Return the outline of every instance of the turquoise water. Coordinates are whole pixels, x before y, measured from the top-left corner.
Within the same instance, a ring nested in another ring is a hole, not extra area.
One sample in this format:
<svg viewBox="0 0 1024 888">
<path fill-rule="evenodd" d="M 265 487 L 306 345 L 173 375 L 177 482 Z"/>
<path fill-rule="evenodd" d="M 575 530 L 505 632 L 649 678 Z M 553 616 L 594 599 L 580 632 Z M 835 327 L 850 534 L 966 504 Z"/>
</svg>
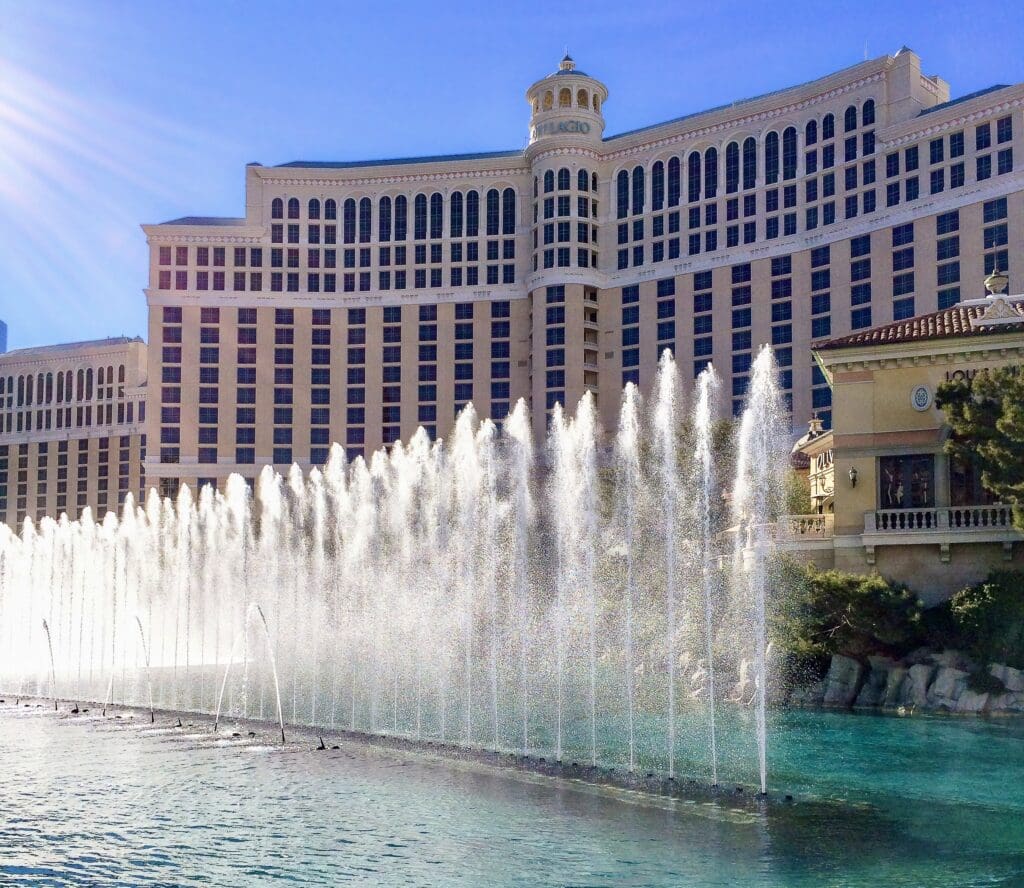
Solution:
<svg viewBox="0 0 1024 888">
<path fill-rule="evenodd" d="M 798 803 L 759 814 L 719 806 L 664 802 L 649 808 L 627 793 L 607 792 L 354 744 L 315 753 L 306 742 L 275 748 L 263 738 L 216 738 L 207 731 L 134 721 L 64 715 L 0 705 L 0 883 L 22 885 L 199 885 L 321 884 L 459 886 L 912 886 L 1024 885 L 1024 722 L 792 712 L 774 715 L 769 745 L 772 787 L 797 794 Z"/>
</svg>

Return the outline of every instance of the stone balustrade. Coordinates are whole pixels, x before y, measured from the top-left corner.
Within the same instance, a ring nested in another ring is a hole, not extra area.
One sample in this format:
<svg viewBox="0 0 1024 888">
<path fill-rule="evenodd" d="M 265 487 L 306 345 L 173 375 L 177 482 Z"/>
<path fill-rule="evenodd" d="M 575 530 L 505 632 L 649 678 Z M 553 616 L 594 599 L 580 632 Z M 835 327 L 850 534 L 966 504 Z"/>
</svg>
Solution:
<svg viewBox="0 0 1024 888">
<path fill-rule="evenodd" d="M 864 518 L 864 533 L 906 533 L 942 531 L 985 532 L 995 530 L 1012 530 L 1012 510 L 1010 506 L 996 504 L 930 508 L 888 509 L 866 512 Z"/>
<path fill-rule="evenodd" d="M 799 514 L 785 515 L 781 517 L 778 526 L 779 534 L 783 539 L 792 540 L 829 539 L 833 536 L 834 514 Z"/>
</svg>

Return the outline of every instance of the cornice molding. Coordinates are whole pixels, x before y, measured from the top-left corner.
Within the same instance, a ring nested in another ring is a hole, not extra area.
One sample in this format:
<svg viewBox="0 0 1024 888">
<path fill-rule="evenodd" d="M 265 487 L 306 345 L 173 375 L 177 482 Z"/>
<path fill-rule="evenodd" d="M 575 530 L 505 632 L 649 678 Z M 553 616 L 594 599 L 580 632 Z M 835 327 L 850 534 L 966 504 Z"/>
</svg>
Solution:
<svg viewBox="0 0 1024 888">
<path fill-rule="evenodd" d="M 923 119 L 917 118 L 896 124 L 889 129 L 893 132 L 882 132 L 879 142 L 879 150 L 899 146 L 931 137 L 952 130 L 964 128 L 986 118 L 1011 112 L 1024 106 L 1024 95 L 993 104 L 989 103 L 973 111 L 966 112 L 954 106 L 949 111 L 958 110 L 956 116 L 941 121 L 942 112 L 936 112 L 940 120 L 929 126 L 923 127 L 911 125 Z M 980 101 L 986 97 L 982 96 L 974 101 Z"/>
<path fill-rule="evenodd" d="M 804 110 L 812 106 L 861 89 L 871 84 L 885 80 L 885 70 L 873 74 L 800 100 L 794 101 L 755 113 L 733 118 L 695 129 L 691 129 L 658 139 L 647 141 L 632 147 L 605 153 L 602 158 L 612 161 L 688 141 L 696 141 L 729 130 L 734 130 L 793 114 Z M 669 127 L 674 125 L 670 122 L 663 125 Z M 678 125 L 683 126 L 686 121 L 681 121 Z M 627 135 L 619 138 L 627 139 L 631 137 Z M 713 114 L 719 112 L 707 112 Z"/>
<path fill-rule="evenodd" d="M 149 307 L 184 306 L 242 308 L 257 307 L 338 308 L 404 305 L 438 304 L 470 300 L 477 301 L 510 301 L 527 298 L 529 291 L 518 285 L 493 285 L 481 287 L 450 288 L 421 292 L 389 292 L 317 294 L 280 292 L 186 291 L 166 291 L 147 288 L 143 290 Z"/>
<path fill-rule="evenodd" d="M 443 171 L 417 174 L 347 177 L 343 175 L 346 170 L 338 170 L 339 175 L 331 177 L 322 175 L 306 177 L 298 177 L 294 175 L 261 175 L 260 180 L 268 184 L 296 187 L 304 186 L 325 187 L 335 187 L 341 184 L 350 187 L 375 187 L 416 183 L 443 182 L 470 179 L 491 179 L 512 178 L 530 174 L 525 162 L 524 152 L 524 165 L 520 167 L 507 167 L 490 170 L 477 170 Z"/>
<path fill-rule="evenodd" d="M 823 361 L 833 373 L 848 372 L 860 370 L 873 371 L 943 365 L 957 366 L 995 360 L 1005 363 L 1014 363 L 1017 358 L 1024 362 L 1024 331 L 1013 334 L 995 334 L 978 338 L 978 342 L 971 342 L 972 337 L 962 337 L 952 336 L 947 339 L 926 340 L 915 344 L 916 348 L 894 345 L 876 344 L 859 350 L 859 354 L 829 361 L 826 352 Z"/>
</svg>

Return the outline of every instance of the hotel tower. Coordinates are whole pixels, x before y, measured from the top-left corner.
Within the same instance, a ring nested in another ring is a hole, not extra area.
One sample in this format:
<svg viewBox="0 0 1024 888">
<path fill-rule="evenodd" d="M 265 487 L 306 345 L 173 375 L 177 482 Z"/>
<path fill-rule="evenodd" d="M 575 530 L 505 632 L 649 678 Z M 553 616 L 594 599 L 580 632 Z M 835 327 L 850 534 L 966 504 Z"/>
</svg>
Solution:
<svg viewBox="0 0 1024 888">
<path fill-rule="evenodd" d="M 686 379 L 712 361 L 724 379 L 725 411 L 739 409 L 758 346 L 773 345 L 794 429 L 815 413 L 830 426 L 831 390 L 811 359 L 811 344 L 978 297 L 978 284 L 995 266 L 1009 274 L 1013 291 L 1024 285 L 1024 173 L 1021 169 L 1024 85 L 996 86 L 952 100 L 945 80 L 922 73 L 919 57 L 907 48 L 800 85 L 616 135 L 606 135 L 603 113 L 610 89 L 565 57 L 556 71 L 528 87 L 529 141 L 524 150 L 368 161 L 303 161 L 246 167 L 246 212 L 239 218 L 186 217 L 144 228 L 151 249 L 148 287 L 150 359 L 145 476 L 170 494 L 182 483 L 221 482 L 233 471 L 252 479 L 262 466 L 321 465 L 335 441 L 353 458 L 410 435 L 420 426 L 442 438 L 466 404 L 500 421 L 519 397 L 528 400 L 538 436 L 557 402 L 571 410 L 585 393 L 592 392 L 606 428 L 614 424 L 624 382 L 649 390 L 661 353 L 671 349 Z"/>
</svg>

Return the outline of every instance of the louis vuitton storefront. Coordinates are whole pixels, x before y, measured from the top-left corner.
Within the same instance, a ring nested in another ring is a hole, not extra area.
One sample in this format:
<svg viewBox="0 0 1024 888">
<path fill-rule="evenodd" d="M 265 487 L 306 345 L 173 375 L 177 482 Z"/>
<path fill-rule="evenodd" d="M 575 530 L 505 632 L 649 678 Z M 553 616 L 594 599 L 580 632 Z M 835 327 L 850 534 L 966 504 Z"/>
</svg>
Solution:
<svg viewBox="0 0 1024 888">
<path fill-rule="evenodd" d="M 998 502 L 983 486 L 979 471 L 969 458 L 953 458 L 945 450 L 951 432 L 934 400 L 941 383 L 998 367 L 1024 365 L 1024 297 L 995 294 L 825 343 L 815 350 L 815 359 L 833 392 L 833 430 L 825 431 L 814 425 L 796 448 L 810 460 L 811 495 L 818 516 L 790 516 L 790 549 L 822 566 L 857 572 L 875 571 L 892 580 L 906 583 L 927 600 L 938 600 L 999 567 L 1024 567 L 1024 538 L 1013 528 L 1011 508 Z"/>
</svg>

